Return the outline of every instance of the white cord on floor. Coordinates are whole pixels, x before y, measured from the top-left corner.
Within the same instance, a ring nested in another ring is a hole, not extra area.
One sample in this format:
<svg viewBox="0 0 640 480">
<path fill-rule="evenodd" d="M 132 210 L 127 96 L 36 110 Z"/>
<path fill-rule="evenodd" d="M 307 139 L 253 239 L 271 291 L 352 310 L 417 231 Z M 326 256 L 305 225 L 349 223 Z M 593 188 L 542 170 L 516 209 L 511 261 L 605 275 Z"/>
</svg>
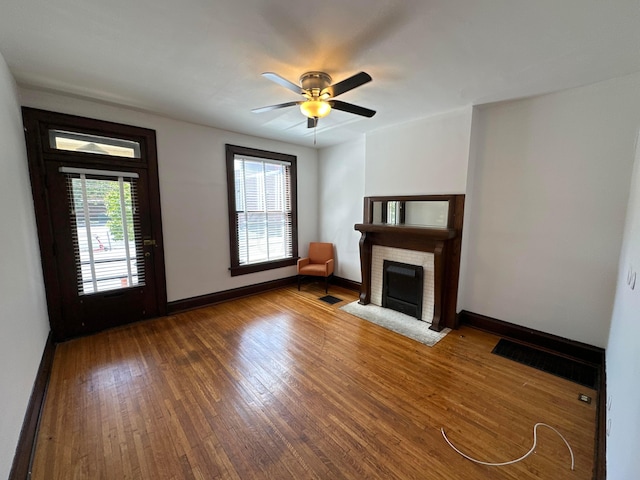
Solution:
<svg viewBox="0 0 640 480">
<path fill-rule="evenodd" d="M 560 436 L 568 448 L 571 456 L 571 470 L 574 470 L 574 455 L 570 445 L 561 433 L 553 427 L 544 423 L 535 423 L 533 431 L 533 445 L 529 451 L 520 458 L 510 461 L 499 463 L 484 462 L 473 458 L 463 453 L 450 442 L 445 433 L 444 428 L 441 428 L 441 432 L 445 440 L 449 445 L 452 448 L 463 457 L 473 462 L 484 465 L 491 466 L 503 466 L 516 463 L 526 458 L 535 450 L 537 442 L 537 430 L 538 426 L 545 426 L 552 430 Z"/>
</svg>

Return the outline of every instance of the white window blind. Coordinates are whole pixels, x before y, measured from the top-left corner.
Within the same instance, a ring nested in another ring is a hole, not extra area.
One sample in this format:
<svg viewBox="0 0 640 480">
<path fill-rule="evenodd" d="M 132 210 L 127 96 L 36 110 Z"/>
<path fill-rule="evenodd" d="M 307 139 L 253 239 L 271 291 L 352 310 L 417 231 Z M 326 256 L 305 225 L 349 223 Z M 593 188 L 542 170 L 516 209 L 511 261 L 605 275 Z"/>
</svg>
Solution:
<svg viewBox="0 0 640 480">
<path fill-rule="evenodd" d="M 137 205 L 136 184 L 137 174 L 133 173 L 64 168 L 59 171 L 66 174 L 70 213 L 72 222 L 72 239 L 76 260 L 77 282 L 78 294 L 83 295 L 144 284 L 144 263 L 142 259 L 142 236 Z"/>
<path fill-rule="evenodd" d="M 292 258 L 293 254 L 291 171 L 291 164 L 288 162 L 249 157 L 235 154 L 234 161 L 235 200 L 236 207 L 238 252 L 240 266 L 288 258 Z"/>
</svg>

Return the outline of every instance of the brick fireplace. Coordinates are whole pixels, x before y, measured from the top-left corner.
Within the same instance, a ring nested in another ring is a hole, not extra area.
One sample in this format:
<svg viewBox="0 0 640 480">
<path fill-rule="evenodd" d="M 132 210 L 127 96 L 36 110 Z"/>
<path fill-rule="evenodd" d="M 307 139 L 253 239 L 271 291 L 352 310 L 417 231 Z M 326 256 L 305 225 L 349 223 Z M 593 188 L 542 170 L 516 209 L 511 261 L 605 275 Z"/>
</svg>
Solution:
<svg viewBox="0 0 640 480">
<path fill-rule="evenodd" d="M 420 319 L 432 324 L 434 308 L 434 254 L 427 252 L 421 252 L 377 245 L 374 245 L 372 249 L 371 288 L 371 303 L 380 306 L 385 306 L 383 300 L 383 278 L 384 274 L 383 267 L 385 261 L 389 261 L 422 267 L 423 271 L 422 280 L 422 305 Z"/>
</svg>

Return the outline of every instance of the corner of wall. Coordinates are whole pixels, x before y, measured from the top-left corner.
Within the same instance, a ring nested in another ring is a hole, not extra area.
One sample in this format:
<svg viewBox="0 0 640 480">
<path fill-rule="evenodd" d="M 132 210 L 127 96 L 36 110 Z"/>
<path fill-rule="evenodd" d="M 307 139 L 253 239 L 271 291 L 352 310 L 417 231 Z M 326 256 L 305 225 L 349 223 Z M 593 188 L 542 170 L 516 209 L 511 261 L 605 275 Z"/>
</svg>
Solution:
<svg viewBox="0 0 640 480">
<path fill-rule="evenodd" d="M 350 142 L 322 149 L 319 155 L 319 170 L 320 184 L 318 200 L 319 208 L 319 234 L 322 241 L 333 243 L 335 247 L 336 263 L 336 276 L 360 283 L 359 244 L 359 234 L 354 229 L 354 224 L 362 222 L 362 209 L 364 192 L 365 147 L 366 143 L 364 136 Z"/>
<path fill-rule="evenodd" d="M 481 112 L 480 107 L 474 106 L 471 111 L 468 158 L 466 182 L 462 242 L 461 243 L 460 270 L 458 288 L 458 293 L 456 311 L 458 313 L 465 308 L 465 299 L 469 283 L 468 278 L 468 256 L 473 229 L 471 228 L 473 220 L 472 212 L 474 205 L 474 181 L 476 177 L 476 166 L 478 159 L 478 143 L 481 137 L 479 133 Z"/>
</svg>

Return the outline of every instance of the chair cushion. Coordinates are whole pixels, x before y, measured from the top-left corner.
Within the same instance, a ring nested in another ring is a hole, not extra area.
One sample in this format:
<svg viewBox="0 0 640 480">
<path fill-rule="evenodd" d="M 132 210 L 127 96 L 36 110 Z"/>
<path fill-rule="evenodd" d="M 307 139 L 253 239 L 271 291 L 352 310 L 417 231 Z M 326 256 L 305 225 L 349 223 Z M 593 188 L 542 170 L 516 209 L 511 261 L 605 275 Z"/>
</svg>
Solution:
<svg viewBox="0 0 640 480">
<path fill-rule="evenodd" d="M 327 269 L 325 263 L 321 264 L 310 264 L 303 266 L 299 268 L 298 273 L 302 275 L 321 276 L 327 276 L 328 274 Z"/>
</svg>

